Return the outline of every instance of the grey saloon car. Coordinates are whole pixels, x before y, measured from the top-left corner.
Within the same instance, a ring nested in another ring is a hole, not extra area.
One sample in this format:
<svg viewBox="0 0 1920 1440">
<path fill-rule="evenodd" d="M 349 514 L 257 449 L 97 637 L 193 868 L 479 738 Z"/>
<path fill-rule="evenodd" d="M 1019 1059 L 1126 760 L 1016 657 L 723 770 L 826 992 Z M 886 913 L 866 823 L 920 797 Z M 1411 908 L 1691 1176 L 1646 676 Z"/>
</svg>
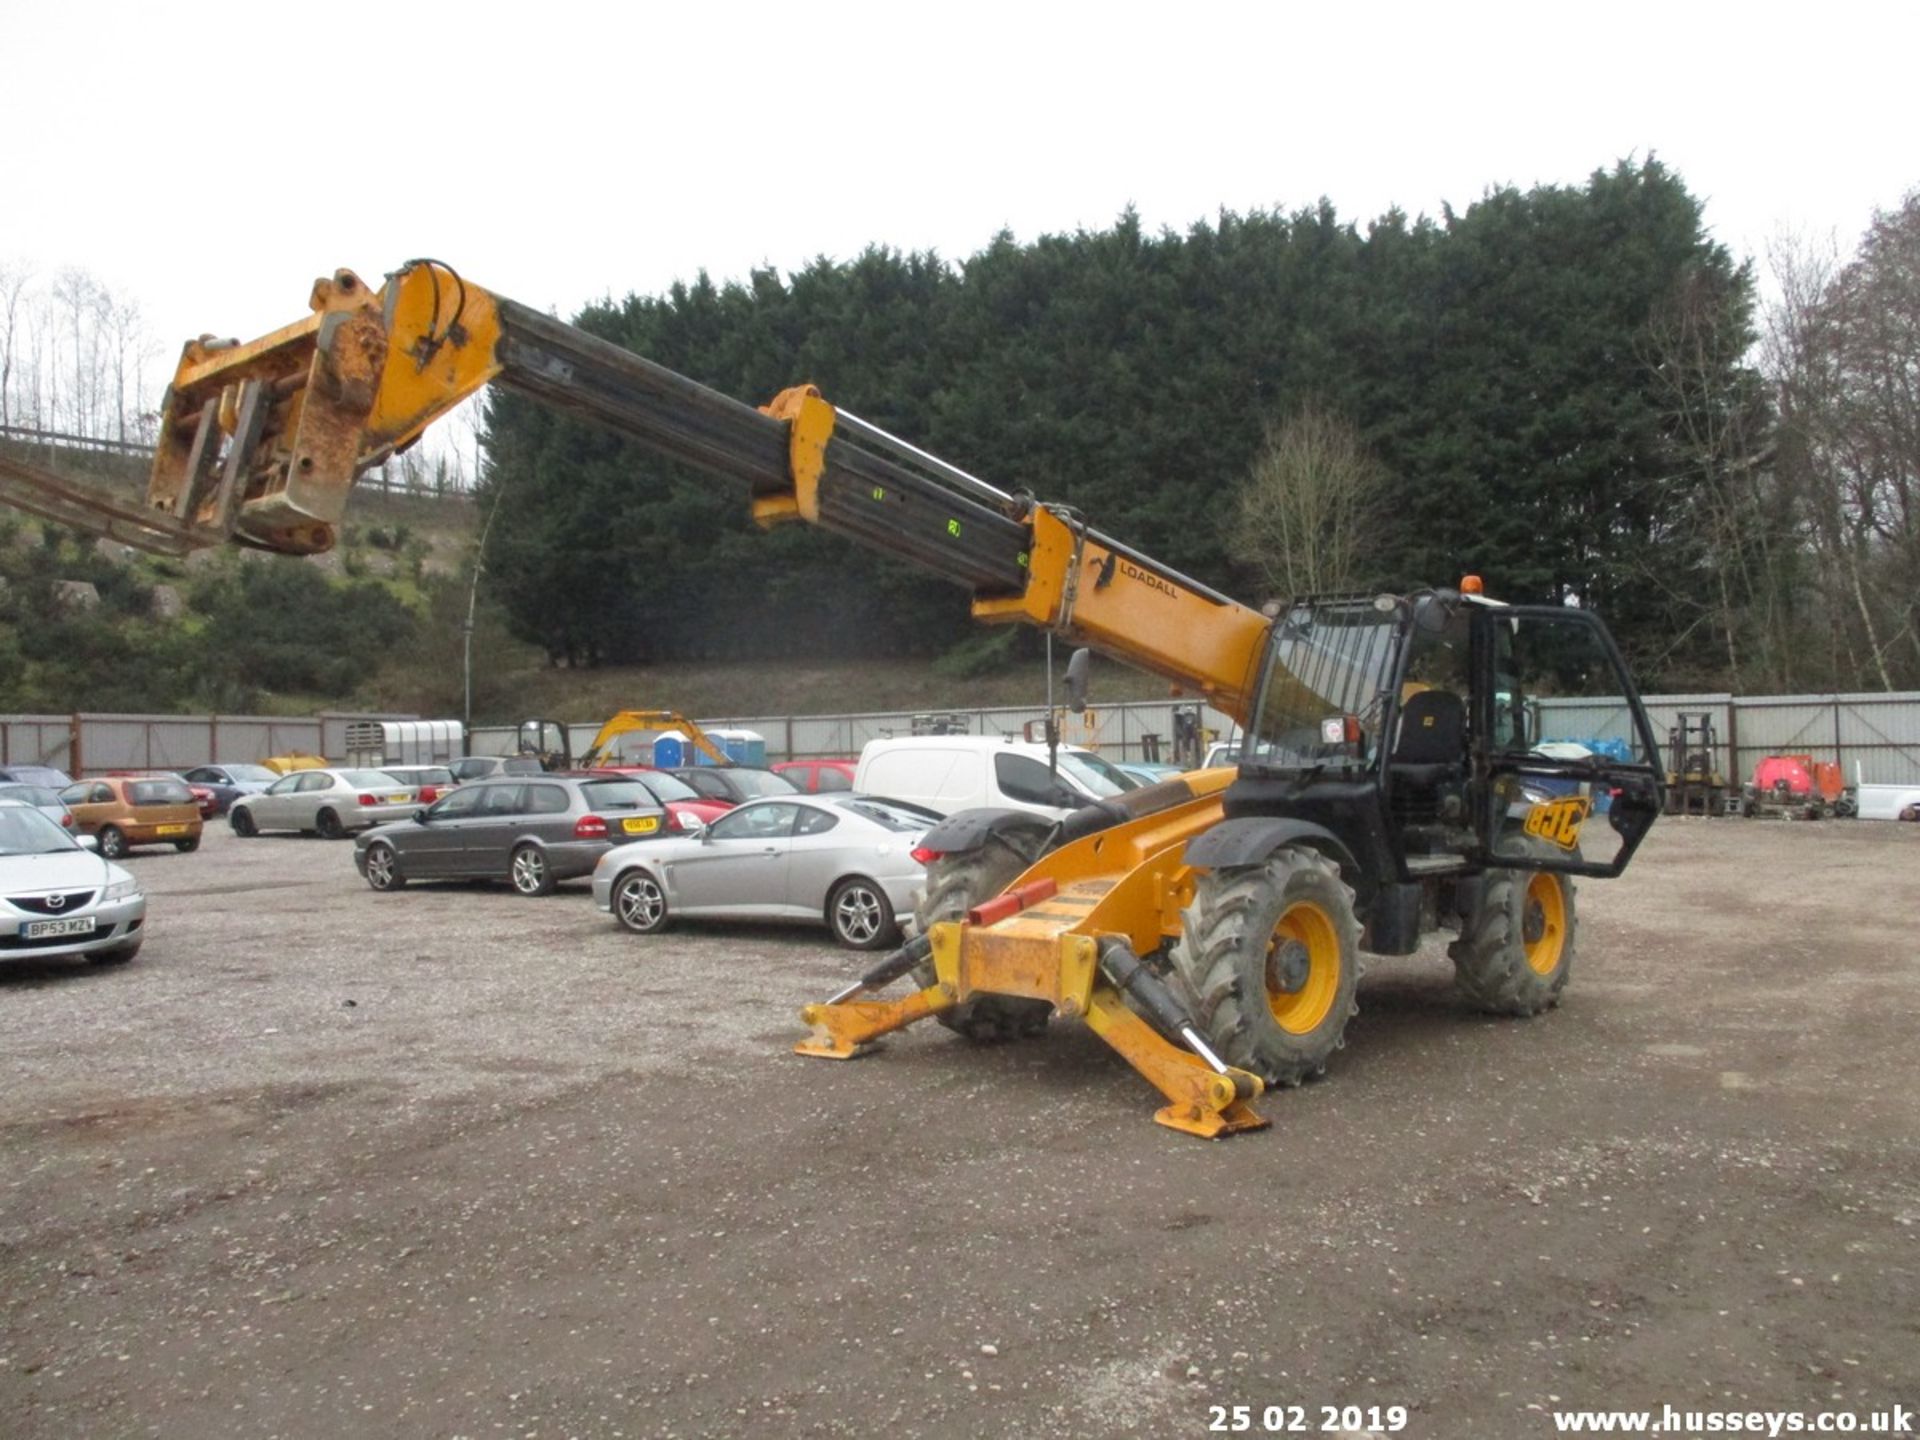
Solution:
<svg viewBox="0 0 1920 1440">
<path fill-rule="evenodd" d="M 738 806 L 693 837 L 617 847 L 603 856 L 594 872 L 594 902 L 628 929 L 645 935 L 664 928 L 672 918 L 697 916 L 807 921 L 826 924 L 840 944 L 859 950 L 883 949 L 900 934 L 899 916 L 911 914 L 914 892 L 924 884 L 924 868 L 910 853 L 939 815 L 919 807 L 847 792 L 755 800 Z"/>
<path fill-rule="evenodd" d="M 503 879 L 525 896 L 545 895 L 559 882 L 591 874 L 598 859 L 617 842 L 638 841 L 667 833 L 666 812 L 643 786 L 623 778 L 574 777 L 542 774 L 536 778 L 505 777 L 465 783 L 402 822 L 383 825 L 357 837 L 355 865 L 375 891 L 392 891 L 415 879 Z"/>
</svg>

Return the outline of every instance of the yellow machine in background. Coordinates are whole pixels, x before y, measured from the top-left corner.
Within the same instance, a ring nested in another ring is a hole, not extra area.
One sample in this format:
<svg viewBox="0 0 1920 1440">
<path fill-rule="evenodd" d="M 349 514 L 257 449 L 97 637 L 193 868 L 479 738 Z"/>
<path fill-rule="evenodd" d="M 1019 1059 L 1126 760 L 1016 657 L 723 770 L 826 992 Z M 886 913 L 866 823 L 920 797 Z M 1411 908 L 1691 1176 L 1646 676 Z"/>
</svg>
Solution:
<svg viewBox="0 0 1920 1440">
<path fill-rule="evenodd" d="M 1203 1137 L 1263 1126 L 1252 1099 L 1322 1072 L 1354 1013 L 1360 949 L 1407 955 L 1437 926 L 1458 932 L 1451 951 L 1462 987 L 1489 1009 L 1529 1015 L 1556 1003 L 1574 955 L 1573 874 L 1618 875 L 1659 809 L 1660 777 L 1649 762 L 1542 760 L 1530 751 L 1521 714 L 1522 625 L 1561 629 L 1552 655 L 1589 647 L 1588 673 L 1615 676 L 1649 756 L 1658 752 L 1617 650 L 1592 612 L 1503 606 L 1472 593 L 1294 600 L 1272 619 L 1094 529 L 1074 510 L 1000 489 L 795 386 L 757 410 L 546 315 L 478 288 L 438 262 L 411 261 L 376 291 L 345 269 L 313 286 L 310 317 L 255 341 L 189 343 L 168 392 L 146 510 L 157 549 L 234 542 L 296 555 L 331 547 L 356 478 L 488 382 L 504 384 L 740 487 L 758 525 L 808 522 L 914 564 L 967 590 L 980 622 L 1031 624 L 1154 673 L 1231 716 L 1246 734 L 1240 771 L 1202 771 L 1082 808 L 1057 824 L 1021 810 L 963 811 L 927 833 L 923 935 L 827 1002 L 806 1007 L 804 1054 L 849 1059 L 883 1035 L 931 1015 L 974 1039 L 1017 1036 L 1058 1015 L 1082 1019 L 1165 1096 L 1160 1123 Z M 1545 782 L 1610 798 L 1611 855 L 1540 846 L 1520 826 Z M 1419 655 L 1441 641 L 1476 667 L 1454 687 L 1407 688 Z M 604 726 L 585 762 L 628 728 L 662 727 L 663 712 L 623 712 Z M 913 993 L 883 1000 L 877 990 L 911 974 Z"/>
</svg>

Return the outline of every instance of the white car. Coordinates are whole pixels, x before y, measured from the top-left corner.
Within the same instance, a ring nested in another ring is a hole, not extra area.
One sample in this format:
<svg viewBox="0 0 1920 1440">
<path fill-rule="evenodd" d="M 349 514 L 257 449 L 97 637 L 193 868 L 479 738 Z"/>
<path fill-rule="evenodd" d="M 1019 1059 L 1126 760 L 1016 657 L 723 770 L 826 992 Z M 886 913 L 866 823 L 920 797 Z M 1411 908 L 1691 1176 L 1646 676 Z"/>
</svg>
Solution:
<svg viewBox="0 0 1920 1440">
<path fill-rule="evenodd" d="M 925 880 L 923 864 L 913 854 L 925 832 L 941 818 L 927 810 L 841 791 L 824 795 L 770 797 L 740 804 L 691 838 L 651 839 L 617 846 L 601 857 L 593 875 L 594 902 L 632 932 L 650 935 L 683 916 L 825 922 L 841 945 L 860 950 L 882 949 L 894 942 Z"/>
<path fill-rule="evenodd" d="M 418 805 L 418 789 L 380 770 L 346 769 L 308 769 L 286 775 L 260 793 L 235 799 L 229 811 L 229 823 L 236 834 L 244 838 L 271 830 L 311 832 L 333 840 L 377 824 L 410 818 Z"/>
<path fill-rule="evenodd" d="M 1049 750 L 1046 744 L 990 737 L 948 735 L 875 739 L 862 749 L 853 788 L 861 794 L 887 797 L 931 809 L 944 816 L 979 807 L 1016 808 L 1057 820 L 1083 805 L 1135 788 L 1137 783 L 1095 752 L 1079 746 L 1059 745 L 1056 770 L 1049 771 Z"/>
<path fill-rule="evenodd" d="M 130 961 L 142 946 L 146 902 L 137 881 L 127 870 L 99 856 L 94 838 L 73 836 L 34 807 L 15 800 L 0 800 L 0 959 L 82 957 L 102 964 Z"/>
</svg>

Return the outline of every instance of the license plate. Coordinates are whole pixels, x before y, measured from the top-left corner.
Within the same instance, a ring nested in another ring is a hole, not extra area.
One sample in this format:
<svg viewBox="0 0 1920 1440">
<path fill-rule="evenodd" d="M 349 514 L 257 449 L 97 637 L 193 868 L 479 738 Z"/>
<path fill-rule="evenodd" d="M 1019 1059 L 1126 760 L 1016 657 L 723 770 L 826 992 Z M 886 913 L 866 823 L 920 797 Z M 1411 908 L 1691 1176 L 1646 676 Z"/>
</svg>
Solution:
<svg viewBox="0 0 1920 1440">
<path fill-rule="evenodd" d="M 25 938 L 30 939 L 89 934 L 96 930 L 96 916 L 84 916 L 27 923 L 22 933 Z"/>
<path fill-rule="evenodd" d="M 657 816 L 625 818 L 622 822 L 622 829 L 625 834 L 645 834 L 652 833 L 658 829 L 659 821 Z"/>
<path fill-rule="evenodd" d="M 164 836 L 169 835 L 184 834 L 189 830 L 189 826 L 185 824 L 164 824 L 156 827 L 156 834 Z"/>
<path fill-rule="evenodd" d="M 388 804 L 407 804 L 413 797 L 408 794 L 394 794 L 387 797 Z"/>
</svg>

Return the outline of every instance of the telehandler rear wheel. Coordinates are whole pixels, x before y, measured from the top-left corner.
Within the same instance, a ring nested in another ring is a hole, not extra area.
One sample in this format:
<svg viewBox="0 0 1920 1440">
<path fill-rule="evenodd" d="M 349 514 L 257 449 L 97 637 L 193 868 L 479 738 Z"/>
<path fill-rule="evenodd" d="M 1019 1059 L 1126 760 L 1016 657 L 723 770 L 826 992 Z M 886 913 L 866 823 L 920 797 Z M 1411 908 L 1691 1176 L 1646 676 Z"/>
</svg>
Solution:
<svg viewBox="0 0 1920 1440">
<path fill-rule="evenodd" d="M 970 908 L 998 894 L 1032 863 L 1017 842 L 1041 838 L 1037 832 L 1033 836 L 993 837 L 981 849 L 939 857 L 928 866 L 926 890 L 915 911 L 921 935 L 935 922 L 963 919 Z M 1053 1008 L 1045 1001 L 1003 996 L 980 996 L 949 1008 L 935 1016 L 942 1025 L 977 1042 L 1009 1040 L 1043 1031 Z M 935 969 L 930 959 L 913 969 L 914 982 L 922 988 L 936 983 Z"/>
<path fill-rule="evenodd" d="M 1260 866 L 1214 871 L 1201 877 L 1173 953 L 1174 965 L 1197 999 L 1200 1027 L 1228 1064 L 1256 1073 L 1270 1086 L 1292 1086 L 1323 1072 L 1357 1006 L 1355 998 L 1359 969 L 1359 930 L 1351 893 L 1332 862 L 1313 850 L 1288 846 Z"/>
<path fill-rule="evenodd" d="M 1573 877 L 1557 872 L 1499 869 L 1487 871 L 1479 907 L 1464 923 L 1461 935 L 1449 948 L 1460 988 L 1475 1004 L 1492 1013 L 1529 1017 L 1557 1005 L 1567 982 L 1574 957 L 1577 922 Z M 1549 853 L 1543 845 L 1528 839 L 1529 852 Z"/>
</svg>

